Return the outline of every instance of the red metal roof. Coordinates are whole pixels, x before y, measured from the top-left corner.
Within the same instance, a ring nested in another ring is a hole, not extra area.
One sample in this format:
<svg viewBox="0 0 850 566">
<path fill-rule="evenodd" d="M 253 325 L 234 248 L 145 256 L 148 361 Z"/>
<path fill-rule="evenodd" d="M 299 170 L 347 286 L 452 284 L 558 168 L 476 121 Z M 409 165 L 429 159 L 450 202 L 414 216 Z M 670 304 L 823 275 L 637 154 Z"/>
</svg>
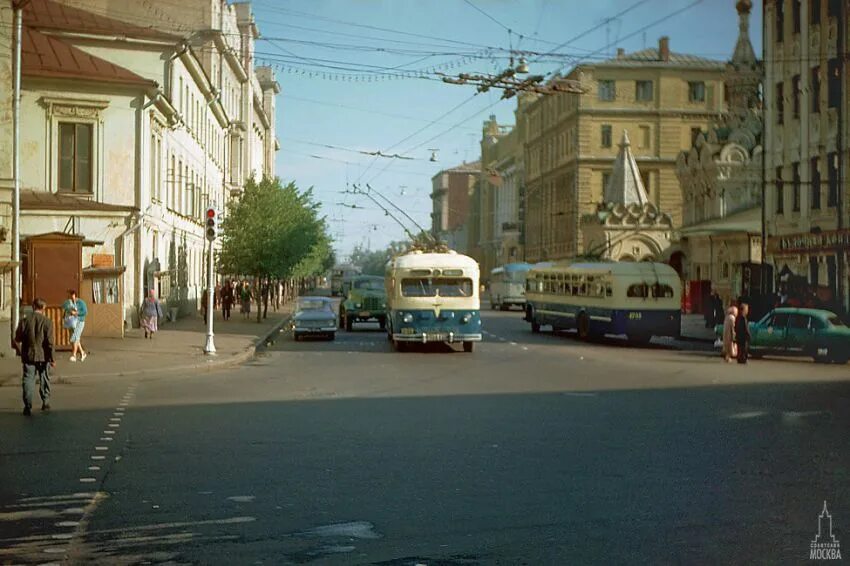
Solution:
<svg viewBox="0 0 850 566">
<path fill-rule="evenodd" d="M 124 213 L 135 211 L 134 207 L 97 202 L 86 198 L 79 198 L 74 196 L 43 191 L 25 189 L 21 191 L 21 210 L 31 211 L 35 210 L 76 211 L 94 211 Z"/>
<path fill-rule="evenodd" d="M 24 8 L 23 16 L 25 26 L 46 30 L 62 31 L 102 35 L 117 36 L 140 39 L 155 39 L 169 41 L 179 41 L 181 37 L 150 27 L 138 26 L 81 9 L 47 0 L 31 0 Z"/>
<path fill-rule="evenodd" d="M 28 77 L 62 78 L 73 79 L 88 79 L 104 82 L 150 87 L 155 86 L 155 82 L 144 78 L 129 70 L 87 53 L 55 37 L 48 36 L 26 26 L 22 38 L 22 75 Z"/>
</svg>

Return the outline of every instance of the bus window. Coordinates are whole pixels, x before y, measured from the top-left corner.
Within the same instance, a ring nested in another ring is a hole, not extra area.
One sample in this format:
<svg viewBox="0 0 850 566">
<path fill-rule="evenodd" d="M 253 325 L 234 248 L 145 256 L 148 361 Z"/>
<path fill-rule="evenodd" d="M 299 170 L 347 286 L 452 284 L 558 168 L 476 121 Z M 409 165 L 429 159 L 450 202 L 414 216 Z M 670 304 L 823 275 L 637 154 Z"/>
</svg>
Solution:
<svg viewBox="0 0 850 566">
<path fill-rule="evenodd" d="M 627 297 L 634 298 L 644 298 L 648 297 L 648 286 L 644 283 L 636 283 L 629 286 L 627 290 Z"/>
<path fill-rule="evenodd" d="M 674 295 L 674 291 L 672 287 L 668 285 L 664 284 L 657 283 L 652 286 L 652 293 L 654 298 L 672 298 Z"/>
<path fill-rule="evenodd" d="M 612 297 L 613 295 L 613 291 L 612 286 L 609 282 L 605 287 L 605 296 L 608 297 Z"/>
<path fill-rule="evenodd" d="M 408 278 L 402 280 L 402 295 L 406 297 L 430 297 L 438 295 L 442 297 L 467 297 L 472 296 L 472 280 L 467 278 Z"/>
</svg>

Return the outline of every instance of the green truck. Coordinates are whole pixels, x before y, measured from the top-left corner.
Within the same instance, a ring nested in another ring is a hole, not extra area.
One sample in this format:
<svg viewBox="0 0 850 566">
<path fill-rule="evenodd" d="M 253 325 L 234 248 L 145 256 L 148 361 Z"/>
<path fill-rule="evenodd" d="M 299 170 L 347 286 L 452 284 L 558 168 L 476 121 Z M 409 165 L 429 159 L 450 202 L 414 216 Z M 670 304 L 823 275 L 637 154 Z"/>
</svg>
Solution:
<svg viewBox="0 0 850 566">
<path fill-rule="evenodd" d="M 384 284 L 384 278 L 380 276 L 358 275 L 350 278 L 346 296 L 340 303 L 339 316 L 339 327 L 351 331 L 355 322 L 378 321 L 381 330 L 385 330 L 386 320 L 386 303 L 387 299 Z"/>
</svg>

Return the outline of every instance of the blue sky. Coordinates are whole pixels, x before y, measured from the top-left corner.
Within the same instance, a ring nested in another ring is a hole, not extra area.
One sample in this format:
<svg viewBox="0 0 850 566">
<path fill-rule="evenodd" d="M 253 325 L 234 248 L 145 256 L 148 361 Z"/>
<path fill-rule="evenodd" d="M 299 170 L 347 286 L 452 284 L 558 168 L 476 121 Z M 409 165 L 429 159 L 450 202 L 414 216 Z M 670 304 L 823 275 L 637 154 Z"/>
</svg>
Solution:
<svg viewBox="0 0 850 566">
<path fill-rule="evenodd" d="M 345 255 L 358 243 L 378 249 L 405 236 L 403 230 L 365 197 L 344 194 L 347 184 L 368 183 L 405 210 L 424 226 L 429 227 L 431 177 L 441 169 L 477 159 L 482 121 L 494 113 L 501 123 L 513 124 L 515 100 L 499 101 L 500 92 L 474 95 L 475 87 L 444 84 L 435 73 L 494 73 L 506 68 L 509 48 L 544 54 L 530 56 L 532 74 L 543 74 L 571 67 L 576 57 L 591 60 L 614 53 L 619 46 L 629 51 L 656 46 L 659 36 L 670 36 L 671 50 L 725 60 L 730 58 L 738 32 L 735 0 L 448 0 L 253 0 L 254 11 L 263 39 L 256 44 L 258 64 L 274 64 L 282 90 L 277 102 L 277 134 L 281 144 L 276 163 L 279 176 L 302 187 L 312 186 L 332 229 L 338 254 Z M 754 1 L 750 35 L 757 53 L 761 52 L 761 1 Z M 414 157 L 410 160 L 374 158 L 358 151 L 377 151 Z M 425 73 L 430 79 L 396 76 L 402 71 Z M 647 26 L 676 12 L 682 12 L 644 30 Z M 438 162 L 430 162 L 431 149 L 437 149 Z M 580 35 L 576 42 L 558 46 Z"/>
</svg>

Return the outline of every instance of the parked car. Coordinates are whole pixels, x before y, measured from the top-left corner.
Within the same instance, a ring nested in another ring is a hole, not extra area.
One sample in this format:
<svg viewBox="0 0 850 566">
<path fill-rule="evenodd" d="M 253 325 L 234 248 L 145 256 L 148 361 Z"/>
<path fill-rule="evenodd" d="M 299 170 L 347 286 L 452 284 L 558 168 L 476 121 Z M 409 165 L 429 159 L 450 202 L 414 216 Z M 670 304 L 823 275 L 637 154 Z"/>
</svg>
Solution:
<svg viewBox="0 0 850 566">
<path fill-rule="evenodd" d="M 750 322 L 751 336 L 751 356 L 758 357 L 767 354 L 811 356 L 815 361 L 846 364 L 850 358 L 850 329 L 835 313 L 820 309 L 781 307 L 771 311 L 757 322 Z M 714 331 L 722 339 L 723 325 L 717 325 Z"/>
<path fill-rule="evenodd" d="M 330 298 L 318 296 L 307 296 L 298 298 L 292 324 L 294 340 L 298 341 L 305 336 L 322 336 L 334 341 L 337 327 L 337 319 L 334 309 L 334 303 Z"/>
<path fill-rule="evenodd" d="M 351 278 L 345 299 L 340 303 L 339 312 L 339 326 L 351 332 L 354 322 L 377 321 L 381 330 L 385 330 L 387 300 L 383 276 L 358 275 Z"/>
</svg>

